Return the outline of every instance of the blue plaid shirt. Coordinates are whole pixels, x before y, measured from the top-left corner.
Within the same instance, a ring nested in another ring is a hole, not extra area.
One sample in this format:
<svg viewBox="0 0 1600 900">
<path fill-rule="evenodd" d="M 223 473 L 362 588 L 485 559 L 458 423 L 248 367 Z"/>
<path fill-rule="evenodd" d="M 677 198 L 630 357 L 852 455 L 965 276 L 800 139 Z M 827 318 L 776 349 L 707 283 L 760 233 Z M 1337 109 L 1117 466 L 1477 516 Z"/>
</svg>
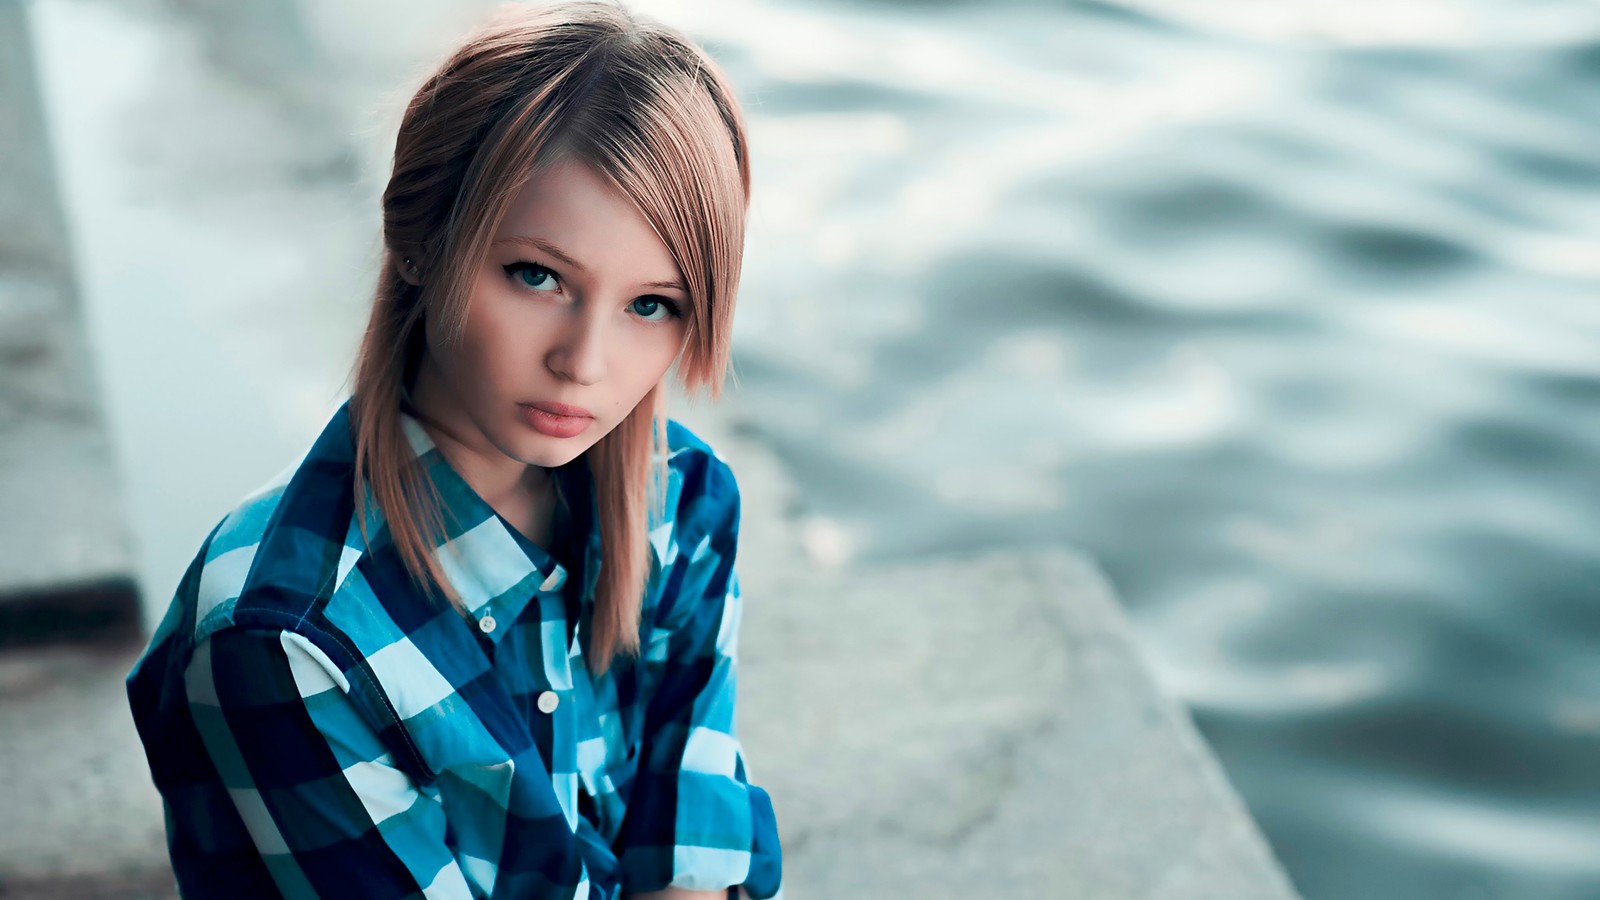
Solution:
<svg viewBox="0 0 1600 900">
<path fill-rule="evenodd" d="M 444 601 L 430 602 L 409 580 L 376 508 L 369 519 L 370 549 L 361 542 L 352 498 L 353 446 L 346 400 L 301 461 L 244 500 L 214 527 L 184 575 L 164 617 L 126 681 L 132 712 L 165 808 L 169 852 L 181 892 L 187 898 L 606 898 L 674 886 L 762 898 L 780 896 L 781 850 L 770 796 L 752 783 L 734 727 L 736 648 L 742 605 L 733 563 L 739 520 L 738 488 L 728 465 L 689 429 L 670 419 L 666 515 L 650 534 L 653 551 L 637 661 L 621 657 L 598 679 L 587 674 L 584 649 L 601 546 L 587 459 L 552 470 L 561 494 L 555 540 L 547 551 L 515 530 L 450 467 L 416 419 L 402 412 L 405 435 L 445 503 L 447 535 L 435 552 L 472 613 L 470 621 Z"/>
</svg>

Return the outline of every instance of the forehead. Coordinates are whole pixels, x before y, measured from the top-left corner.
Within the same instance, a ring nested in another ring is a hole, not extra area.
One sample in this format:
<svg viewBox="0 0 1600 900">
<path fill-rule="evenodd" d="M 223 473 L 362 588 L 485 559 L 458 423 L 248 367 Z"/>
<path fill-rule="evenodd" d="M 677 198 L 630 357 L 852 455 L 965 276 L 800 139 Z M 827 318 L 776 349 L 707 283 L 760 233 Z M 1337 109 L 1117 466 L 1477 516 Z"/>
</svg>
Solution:
<svg viewBox="0 0 1600 900">
<path fill-rule="evenodd" d="M 668 249 L 641 212 L 606 177 L 585 162 L 568 158 L 551 164 L 535 172 L 512 201 L 494 236 L 496 243 L 518 237 L 533 237 L 558 246 L 595 279 L 621 284 L 679 280 L 679 273 Z"/>
</svg>

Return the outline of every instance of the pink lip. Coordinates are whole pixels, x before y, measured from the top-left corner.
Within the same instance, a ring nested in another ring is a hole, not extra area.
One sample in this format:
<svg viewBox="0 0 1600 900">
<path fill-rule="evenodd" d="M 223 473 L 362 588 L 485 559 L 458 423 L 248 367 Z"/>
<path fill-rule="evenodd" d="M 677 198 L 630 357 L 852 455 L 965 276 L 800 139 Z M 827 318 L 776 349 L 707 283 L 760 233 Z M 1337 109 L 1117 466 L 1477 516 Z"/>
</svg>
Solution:
<svg viewBox="0 0 1600 900">
<path fill-rule="evenodd" d="M 522 405 L 542 410 L 553 415 L 569 417 L 584 417 L 593 418 L 592 413 L 581 407 L 554 402 L 531 402 Z"/>
<path fill-rule="evenodd" d="M 524 421 L 534 429 L 548 436 L 559 438 L 569 438 L 578 435 L 592 424 L 594 418 L 578 407 L 553 403 L 539 403 L 535 404 L 519 404 Z M 567 414 L 555 410 L 577 410 L 579 414 Z"/>
</svg>

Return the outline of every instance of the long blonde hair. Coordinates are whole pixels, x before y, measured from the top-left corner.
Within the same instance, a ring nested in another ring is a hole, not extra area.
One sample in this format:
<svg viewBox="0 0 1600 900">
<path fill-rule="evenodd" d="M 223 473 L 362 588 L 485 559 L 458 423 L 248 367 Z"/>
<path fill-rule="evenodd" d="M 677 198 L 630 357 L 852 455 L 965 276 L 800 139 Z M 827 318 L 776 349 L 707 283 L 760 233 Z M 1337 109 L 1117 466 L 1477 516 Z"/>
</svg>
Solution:
<svg viewBox="0 0 1600 900">
<path fill-rule="evenodd" d="M 676 365 L 683 388 L 719 395 L 729 356 L 729 341 L 742 257 L 751 178 L 743 117 L 726 75 L 684 34 L 605 0 L 575 0 L 550 5 L 507 4 L 447 57 L 410 99 L 399 127 L 391 176 L 382 198 L 384 253 L 370 317 L 354 368 L 350 406 L 355 446 L 355 496 L 364 539 L 370 501 L 381 508 L 401 560 L 419 588 L 437 587 L 458 610 L 464 607 L 432 551 L 443 530 L 441 501 L 407 444 L 399 416 L 421 353 L 424 313 L 455 336 L 464 324 L 473 278 L 509 205 L 529 177 L 559 158 L 580 158 L 611 181 L 656 229 L 683 276 L 689 298 L 684 345 Z M 587 656 L 592 673 L 605 673 L 617 653 L 638 654 L 641 600 L 649 574 L 648 529 L 659 506 L 666 454 L 665 384 L 656 385 L 626 418 L 588 450 L 603 545 Z M 400 276 L 396 262 L 410 259 L 419 285 Z"/>
</svg>

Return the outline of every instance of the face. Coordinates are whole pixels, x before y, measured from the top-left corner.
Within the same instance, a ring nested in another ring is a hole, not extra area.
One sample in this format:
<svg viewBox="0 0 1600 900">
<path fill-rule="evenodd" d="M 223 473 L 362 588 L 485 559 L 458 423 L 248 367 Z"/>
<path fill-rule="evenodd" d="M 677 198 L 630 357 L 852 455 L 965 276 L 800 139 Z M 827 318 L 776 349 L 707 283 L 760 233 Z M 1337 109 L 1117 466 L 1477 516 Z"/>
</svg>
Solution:
<svg viewBox="0 0 1600 900">
<path fill-rule="evenodd" d="M 452 462 L 475 475 L 481 489 L 507 485 L 520 479 L 527 466 L 554 467 L 571 461 L 612 430 L 660 380 L 683 347 L 689 296 L 666 246 L 630 201 L 585 162 L 568 159 L 547 166 L 526 185 L 507 212 L 473 285 L 462 341 L 447 344 L 428 321 L 426 349 L 412 394 L 418 408 L 444 426 L 458 453 Z M 565 416 L 536 411 L 539 406 L 576 414 Z"/>
</svg>

